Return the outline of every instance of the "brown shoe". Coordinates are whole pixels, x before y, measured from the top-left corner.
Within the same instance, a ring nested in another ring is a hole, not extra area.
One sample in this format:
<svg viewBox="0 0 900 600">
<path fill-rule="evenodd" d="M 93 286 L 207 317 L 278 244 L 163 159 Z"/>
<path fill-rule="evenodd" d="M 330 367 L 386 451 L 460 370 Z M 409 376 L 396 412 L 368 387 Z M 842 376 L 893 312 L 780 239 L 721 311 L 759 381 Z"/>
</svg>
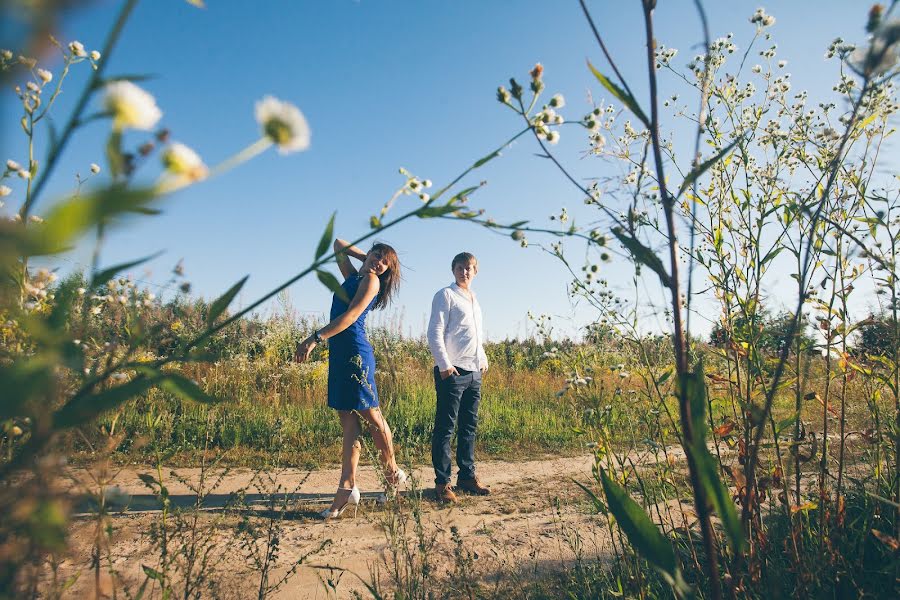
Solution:
<svg viewBox="0 0 900 600">
<path fill-rule="evenodd" d="M 437 484 L 435 488 L 435 492 L 438 502 L 443 503 L 456 503 L 458 499 L 452 487 L 449 483 L 447 484 Z"/>
<path fill-rule="evenodd" d="M 474 477 L 470 479 L 465 479 L 457 478 L 457 488 L 470 494 L 484 496 L 490 494 L 490 489 L 480 483 L 477 477 Z"/>
</svg>

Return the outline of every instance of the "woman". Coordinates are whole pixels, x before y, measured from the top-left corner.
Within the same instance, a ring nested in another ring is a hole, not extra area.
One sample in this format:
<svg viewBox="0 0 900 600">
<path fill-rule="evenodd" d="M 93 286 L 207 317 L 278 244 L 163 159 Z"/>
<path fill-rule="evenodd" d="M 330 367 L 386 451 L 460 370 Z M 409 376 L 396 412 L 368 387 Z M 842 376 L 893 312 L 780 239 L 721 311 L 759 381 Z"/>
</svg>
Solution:
<svg viewBox="0 0 900 600">
<path fill-rule="evenodd" d="M 386 244 L 376 243 L 368 254 L 338 238 L 333 244 L 339 268 L 345 280 L 341 286 L 350 304 L 335 294 L 330 311 L 330 322 L 301 343 L 296 350 L 296 358 L 300 363 L 308 360 L 313 348 L 324 340 L 329 339 L 328 405 L 338 411 L 343 433 L 342 468 L 340 483 L 331 507 L 320 514 L 325 520 L 335 518 L 352 506 L 355 514 L 360 498 L 356 478 L 361 446 L 358 438 L 361 433 L 360 417 L 364 419 L 370 430 L 376 447 L 381 453 L 385 479 L 391 489 L 407 480 L 407 475 L 396 465 L 390 429 L 380 410 L 374 376 L 375 366 L 374 351 L 365 334 L 365 317 L 372 308 L 384 309 L 396 292 L 400 278 L 399 261 L 395 250 Z M 364 262 L 358 271 L 350 262 L 349 256 Z"/>
</svg>

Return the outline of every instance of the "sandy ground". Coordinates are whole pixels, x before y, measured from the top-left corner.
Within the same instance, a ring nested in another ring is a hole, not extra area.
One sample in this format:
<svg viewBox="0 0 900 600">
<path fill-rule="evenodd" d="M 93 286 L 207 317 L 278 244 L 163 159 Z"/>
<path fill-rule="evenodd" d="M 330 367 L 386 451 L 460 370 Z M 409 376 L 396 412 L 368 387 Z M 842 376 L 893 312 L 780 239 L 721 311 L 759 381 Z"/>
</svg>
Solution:
<svg viewBox="0 0 900 600">
<path fill-rule="evenodd" d="M 380 490 L 376 473 L 371 467 L 363 467 L 359 484 L 364 496 L 356 518 L 347 515 L 329 523 L 317 519 L 317 512 L 330 503 L 339 473 L 337 468 L 310 471 L 289 470 L 267 474 L 269 481 L 262 486 L 256 472 L 244 468 L 227 472 L 221 480 L 207 473 L 207 489 L 218 483 L 204 500 L 200 528 L 214 546 L 208 560 L 218 587 L 217 596 L 229 598 L 256 597 L 260 578 L 236 532 L 242 517 L 263 525 L 272 514 L 266 507 L 271 492 L 281 485 L 281 493 L 290 492 L 280 538 L 280 550 L 270 582 L 278 581 L 297 560 L 324 544 L 324 548 L 308 557 L 272 598 L 351 598 L 354 591 L 368 595 L 360 578 L 372 582 L 374 571 L 382 583 L 388 583 L 394 560 L 388 542 L 392 515 L 407 515 L 419 505 L 426 539 L 433 545 L 428 554 L 438 575 L 446 577 L 456 563 L 451 528 L 456 528 L 471 559 L 466 576 L 494 586 L 500 576 L 530 576 L 572 561 L 578 551 L 586 557 L 604 557 L 612 552 L 604 519 L 594 514 L 573 479 L 588 483 L 593 459 L 590 455 L 515 462 L 480 462 L 479 477 L 493 489 L 489 497 L 462 496 L 459 504 L 447 508 L 434 502 L 431 468 L 418 468 L 412 476 L 424 493 L 420 504 L 412 501 L 408 487 L 396 508 L 377 504 L 375 500 Z M 86 502 L 79 503 L 71 537 L 71 554 L 60 567 L 61 578 L 81 573 L 69 593 L 76 597 L 92 597 L 97 586 L 107 598 L 126 585 L 133 594 L 145 579 L 143 567 L 159 568 L 159 553 L 152 545 L 150 531 L 160 520 L 159 502 L 138 476 L 144 472 L 155 476 L 155 470 L 124 468 L 113 479 L 121 502 L 110 518 L 112 566 L 119 575 L 118 582 L 104 574 L 97 583 L 90 568 L 90 555 L 97 524 Z M 199 469 L 164 470 L 164 477 L 173 505 L 192 506 L 196 500 L 195 488 L 200 476 Z M 412 519 L 405 521 L 413 559 L 420 560 L 423 553 L 417 548 Z M 239 490 L 244 490 L 244 505 L 238 510 L 226 509 Z M 72 471 L 74 480 L 90 481 L 85 471 Z"/>
</svg>

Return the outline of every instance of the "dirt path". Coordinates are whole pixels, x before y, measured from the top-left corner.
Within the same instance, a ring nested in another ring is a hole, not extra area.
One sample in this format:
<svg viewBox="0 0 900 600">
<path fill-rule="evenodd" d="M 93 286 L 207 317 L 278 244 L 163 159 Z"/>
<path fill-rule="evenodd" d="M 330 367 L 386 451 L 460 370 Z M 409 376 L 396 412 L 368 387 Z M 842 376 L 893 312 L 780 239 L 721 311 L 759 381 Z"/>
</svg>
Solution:
<svg viewBox="0 0 900 600">
<path fill-rule="evenodd" d="M 327 546 L 305 560 L 304 565 L 336 567 L 332 570 L 302 566 L 272 598 L 302 598 L 351 597 L 352 591 L 366 591 L 356 574 L 369 581 L 374 568 L 386 582 L 390 571 L 385 565 L 392 561 L 385 525 L 397 513 L 374 502 L 379 491 L 376 472 L 370 467 L 363 467 L 359 484 L 364 496 L 357 517 L 324 523 L 315 514 L 330 502 L 338 475 L 337 467 L 315 471 L 286 470 L 278 473 L 275 481 L 264 486 L 254 485 L 255 472 L 245 469 L 230 471 L 204 502 L 203 525 L 216 525 L 210 539 L 217 544 L 211 557 L 221 596 L 238 598 L 255 597 L 260 578 L 247 560 L 235 532 L 242 515 L 249 515 L 258 523 L 265 523 L 265 503 L 275 484 L 292 493 L 283 525 L 278 565 L 270 579 L 275 582 L 297 560 L 323 543 Z M 455 566 L 451 528 L 458 530 L 464 549 L 472 555 L 471 575 L 490 583 L 500 573 L 535 570 L 573 560 L 575 551 L 565 538 L 578 530 L 584 556 L 607 555 L 610 551 L 604 523 L 586 509 L 583 495 L 571 478 L 586 482 L 591 475 L 591 455 L 515 462 L 480 462 L 479 477 L 493 488 L 491 497 L 464 496 L 458 505 L 444 508 L 433 501 L 431 468 L 417 468 L 413 476 L 426 493 L 420 505 L 426 538 L 434 542 L 428 555 L 439 574 L 445 574 Z M 111 517 L 113 566 L 133 592 L 144 579 L 142 565 L 157 568 L 159 552 L 153 549 L 149 534 L 152 524 L 160 520 L 159 503 L 138 476 L 141 472 L 155 475 L 154 470 L 126 468 L 117 474 L 114 482 L 127 498 L 127 508 Z M 60 569 L 63 576 L 82 572 L 71 593 L 92 595 L 95 584 L 88 562 L 96 528 L 87 506 L 82 504 L 71 535 L 72 553 Z M 200 478 L 199 469 L 179 469 L 163 473 L 173 504 L 192 505 L 197 497 L 190 489 Z M 244 489 L 247 508 L 237 512 L 222 510 L 237 491 Z M 414 538 L 412 521 L 408 521 L 408 539 L 415 559 L 422 559 Z M 400 505 L 407 515 L 415 504 L 407 496 Z M 100 587 L 109 590 L 114 586 L 104 574 Z M 80 480 L 88 479 L 83 471 L 72 474 Z"/>
</svg>

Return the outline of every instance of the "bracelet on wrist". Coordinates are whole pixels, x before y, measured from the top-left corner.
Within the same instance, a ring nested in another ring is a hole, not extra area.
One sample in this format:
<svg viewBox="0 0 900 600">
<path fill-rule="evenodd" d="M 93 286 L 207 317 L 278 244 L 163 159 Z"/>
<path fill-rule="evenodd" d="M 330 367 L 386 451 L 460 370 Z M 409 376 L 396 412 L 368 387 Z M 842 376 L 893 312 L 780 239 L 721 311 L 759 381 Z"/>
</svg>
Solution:
<svg viewBox="0 0 900 600">
<path fill-rule="evenodd" d="M 319 331 L 320 330 L 315 330 L 312 337 L 313 339 L 316 343 L 320 343 L 324 341 L 324 339 L 321 335 Z"/>
</svg>

